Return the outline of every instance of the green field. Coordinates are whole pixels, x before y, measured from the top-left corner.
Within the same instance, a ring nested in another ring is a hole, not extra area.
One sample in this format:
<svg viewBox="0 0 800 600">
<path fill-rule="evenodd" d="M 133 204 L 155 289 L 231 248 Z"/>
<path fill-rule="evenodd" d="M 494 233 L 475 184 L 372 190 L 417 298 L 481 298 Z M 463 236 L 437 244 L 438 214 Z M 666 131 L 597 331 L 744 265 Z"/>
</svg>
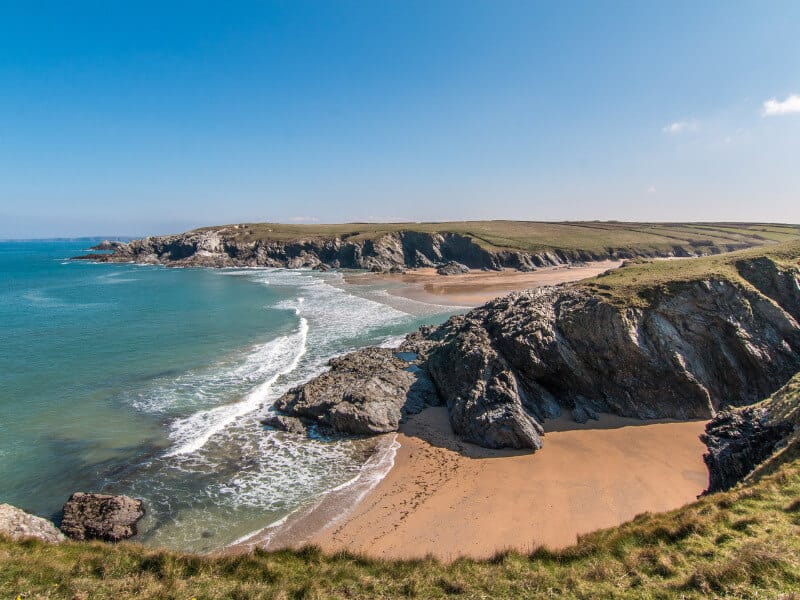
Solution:
<svg viewBox="0 0 800 600">
<path fill-rule="evenodd" d="M 238 240 L 250 242 L 260 240 L 284 242 L 301 240 L 338 238 L 359 241 L 376 239 L 385 234 L 406 231 L 433 233 L 457 233 L 468 237 L 487 250 L 519 250 L 537 252 L 558 249 L 602 253 L 610 249 L 627 249 L 655 253 L 666 253 L 677 247 L 691 253 L 707 253 L 713 248 L 730 250 L 773 242 L 786 241 L 800 237 L 800 225 L 741 223 L 664 223 L 476 221 L 472 222 L 410 223 L 361 223 L 318 225 L 298 225 L 263 223 L 242 224 L 225 226 L 226 233 Z M 219 227 L 207 227 L 196 231 L 221 229 Z"/>
</svg>

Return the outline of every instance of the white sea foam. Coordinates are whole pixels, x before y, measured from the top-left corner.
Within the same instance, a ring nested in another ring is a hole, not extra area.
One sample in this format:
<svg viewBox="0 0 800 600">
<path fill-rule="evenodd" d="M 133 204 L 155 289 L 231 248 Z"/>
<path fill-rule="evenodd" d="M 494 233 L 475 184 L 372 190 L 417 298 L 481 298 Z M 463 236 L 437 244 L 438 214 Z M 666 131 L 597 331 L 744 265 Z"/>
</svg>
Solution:
<svg viewBox="0 0 800 600">
<path fill-rule="evenodd" d="M 195 452 L 205 445 L 211 437 L 224 429 L 238 418 L 248 414 L 259 408 L 275 382 L 282 376 L 291 373 L 298 365 L 301 358 L 306 352 L 306 342 L 308 331 L 308 321 L 301 317 L 299 330 L 295 334 L 275 340 L 266 346 L 270 350 L 268 362 L 276 367 L 277 371 L 265 381 L 257 386 L 242 400 L 231 405 L 225 405 L 202 411 L 185 418 L 179 419 L 172 423 L 170 436 L 177 445 L 165 455 L 172 456 Z"/>
<path fill-rule="evenodd" d="M 303 271 L 260 269 L 230 269 L 213 273 L 249 278 L 267 287 L 281 299 L 266 308 L 291 311 L 299 323 L 297 331 L 220 358 L 217 363 L 179 375 L 166 374 L 127 400 L 143 411 L 165 415 L 172 446 L 148 467 L 147 485 L 139 487 L 150 500 L 154 515 L 184 515 L 180 519 L 161 522 L 155 539 L 160 543 L 181 540 L 179 547 L 203 548 L 200 533 L 208 529 L 224 539 L 226 518 L 242 524 L 243 516 L 254 528 L 268 519 L 279 519 L 325 494 L 348 494 L 355 502 L 387 473 L 397 449 L 379 452 L 363 466 L 363 442 L 352 440 L 329 441 L 293 436 L 259 427 L 258 418 L 282 393 L 322 372 L 331 357 L 368 344 L 398 344 L 403 324 L 412 322 L 415 317 L 370 299 L 354 295 L 331 284 L 329 275 Z M 192 482 L 194 494 L 182 493 L 187 482 Z"/>
<path fill-rule="evenodd" d="M 175 445 L 165 456 L 173 456 L 195 453 L 214 436 L 243 416 L 253 412 L 263 405 L 268 406 L 285 390 L 319 373 L 329 358 L 358 345 L 357 339 L 378 327 L 397 323 L 406 318 L 405 314 L 367 299 L 351 295 L 327 283 L 318 276 L 295 271 L 245 270 L 224 271 L 224 275 L 241 275 L 253 278 L 265 285 L 301 287 L 303 295 L 277 303 L 276 308 L 291 310 L 300 317 L 300 329 L 295 334 L 261 345 L 240 365 L 223 369 L 213 369 L 203 378 L 189 377 L 185 383 L 192 388 L 193 394 L 178 393 L 182 401 L 193 395 L 198 404 L 203 404 L 232 384 L 250 381 L 258 383 L 238 402 L 201 410 L 171 423 L 170 436 Z M 167 407 L 174 394 L 158 393 L 139 399 L 138 406 L 153 409 L 158 403 Z M 180 389 L 182 382 L 180 378 L 171 382 L 171 387 Z M 313 350 L 306 355 L 309 346 Z M 276 386 L 280 378 L 282 385 Z"/>
<path fill-rule="evenodd" d="M 317 510 L 326 502 L 332 503 L 325 512 L 331 512 L 331 516 L 324 525 L 325 529 L 339 522 L 350 514 L 370 492 L 386 477 L 393 467 L 400 444 L 397 440 L 397 435 L 394 435 L 390 443 L 376 449 L 372 456 L 361 466 L 355 476 L 341 484 L 324 491 L 312 505 L 298 508 L 269 525 L 254 532 L 249 533 L 232 542 L 229 546 L 267 547 L 273 538 L 280 533 L 282 528 L 302 519 Z M 305 531 L 306 536 L 311 537 L 316 531 Z"/>
</svg>

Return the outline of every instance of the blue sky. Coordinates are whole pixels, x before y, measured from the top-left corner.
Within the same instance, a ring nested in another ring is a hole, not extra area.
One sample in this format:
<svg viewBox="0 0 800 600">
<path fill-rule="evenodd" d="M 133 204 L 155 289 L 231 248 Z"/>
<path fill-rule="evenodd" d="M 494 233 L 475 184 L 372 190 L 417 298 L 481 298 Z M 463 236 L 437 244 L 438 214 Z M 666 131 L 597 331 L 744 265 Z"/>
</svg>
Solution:
<svg viewBox="0 0 800 600">
<path fill-rule="evenodd" d="M 177 231 L 200 225 L 248 221 L 315 221 L 484 219 L 758 220 L 800 222 L 800 2 L 781 2 L 391 2 L 35 2 L 0 2 L 0 237 L 107 234 L 132 235 Z"/>
</svg>

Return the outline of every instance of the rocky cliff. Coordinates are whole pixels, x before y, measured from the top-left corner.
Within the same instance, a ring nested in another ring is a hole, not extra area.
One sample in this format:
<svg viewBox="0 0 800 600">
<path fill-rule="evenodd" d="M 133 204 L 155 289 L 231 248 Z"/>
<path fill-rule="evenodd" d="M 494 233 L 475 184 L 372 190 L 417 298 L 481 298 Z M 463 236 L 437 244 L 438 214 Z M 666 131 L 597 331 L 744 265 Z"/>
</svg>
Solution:
<svg viewBox="0 0 800 600">
<path fill-rule="evenodd" d="M 114 250 L 109 254 L 91 254 L 74 258 L 108 262 L 131 262 L 177 266 L 226 267 L 235 266 L 249 266 L 303 268 L 348 268 L 387 272 L 411 268 L 442 266 L 452 262 L 473 269 L 499 270 L 505 268 L 530 271 L 541 267 L 600 260 L 656 256 L 687 256 L 687 250 L 679 245 L 657 249 L 647 246 L 638 247 L 621 243 L 615 246 L 612 242 L 601 250 L 585 250 L 577 248 L 554 248 L 535 251 L 496 248 L 490 250 L 470 236 L 454 232 L 433 232 L 406 230 L 384 232 L 368 238 L 357 235 L 310 235 L 288 240 L 270 238 L 268 233 L 254 239 L 242 225 L 191 231 L 180 235 L 149 237 L 125 243 L 104 243 L 95 248 L 99 250 Z M 748 244 L 740 242 L 738 246 L 704 246 L 697 251 L 705 253 L 720 252 Z"/>
<path fill-rule="evenodd" d="M 702 439 L 709 449 L 704 458 L 710 474 L 708 493 L 726 490 L 755 475 L 772 471 L 780 463 L 800 457 L 800 373 L 768 399 L 753 406 L 722 411 L 709 422 Z"/>
<path fill-rule="evenodd" d="M 655 284 L 633 284 L 638 291 L 629 299 L 611 293 L 601 296 L 595 283 L 559 286 L 512 293 L 434 328 L 425 328 L 407 337 L 399 350 L 401 359 L 373 364 L 375 349 L 361 350 L 332 362 L 330 371 L 290 392 L 276 404 L 277 408 L 304 421 L 341 434 L 394 430 L 404 414 L 418 410 L 421 397 L 412 390 L 425 389 L 429 380 L 437 394 L 426 394 L 421 402 L 446 404 L 454 431 L 467 441 L 487 447 L 540 448 L 544 421 L 568 411 L 581 422 L 603 412 L 638 418 L 710 418 L 721 408 L 751 404 L 769 396 L 800 370 L 800 345 L 798 263 L 800 245 L 793 245 L 789 262 L 752 254 L 732 254 L 726 261 L 670 266 L 675 278 Z M 637 279 L 647 273 L 655 280 L 664 266 L 624 267 L 618 278 Z M 389 415 L 375 428 L 375 415 Z M 685 272 L 700 269 L 700 275 L 685 276 Z"/>
</svg>

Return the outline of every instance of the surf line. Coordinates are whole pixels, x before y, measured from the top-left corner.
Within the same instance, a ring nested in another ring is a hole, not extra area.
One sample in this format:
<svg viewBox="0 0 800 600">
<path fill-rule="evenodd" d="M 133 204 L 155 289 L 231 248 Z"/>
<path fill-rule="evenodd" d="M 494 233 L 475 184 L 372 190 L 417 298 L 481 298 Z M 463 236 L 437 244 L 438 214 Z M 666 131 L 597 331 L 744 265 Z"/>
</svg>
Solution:
<svg viewBox="0 0 800 600">
<path fill-rule="evenodd" d="M 307 339 L 309 328 L 308 322 L 305 318 L 301 317 L 298 331 L 293 335 L 299 338 L 299 348 L 288 365 L 251 391 L 242 401 L 229 405 L 225 405 L 202 411 L 184 419 L 178 420 L 173 426 L 173 430 L 194 422 L 204 423 L 211 422 L 210 426 L 206 427 L 201 434 L 165 453 L 163 457 L 172 457 L 195 452 L 204 446 L 210 438 L 221 431 L 237 419 L 257 409 L 270 389 L 281 376 L 287 375 L 296 369 L 307 350 Z M 292 337 L 286 337 L 281 341 L 289 341 Z"/>
</svg>

